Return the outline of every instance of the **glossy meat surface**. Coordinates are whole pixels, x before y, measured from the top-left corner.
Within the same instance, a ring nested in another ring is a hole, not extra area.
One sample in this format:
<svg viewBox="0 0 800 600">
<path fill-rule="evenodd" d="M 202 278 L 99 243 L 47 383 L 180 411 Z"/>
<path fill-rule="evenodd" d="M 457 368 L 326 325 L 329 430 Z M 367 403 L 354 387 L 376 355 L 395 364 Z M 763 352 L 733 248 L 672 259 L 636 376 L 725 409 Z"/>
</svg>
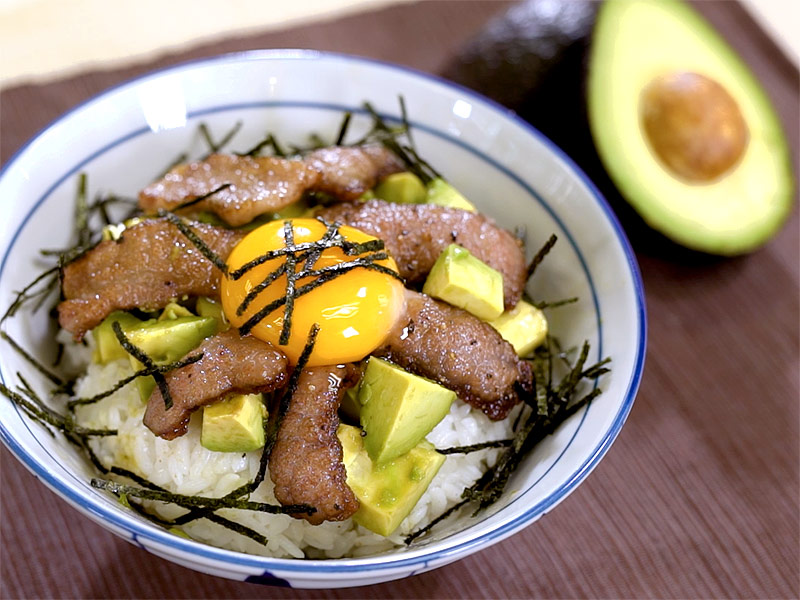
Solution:
<svg viewBox="0 0 800 600">
<path fill-rule="evenodd" d="M 400 269 L 400 274 L 410 283 L 423 281 L 441 252 L 453 242 L 468 249 L 471 253 L 503 275 L 505 308 L 512 308 L 521 297 L 527 279 L 525 259 L 521 244 L 516 238 L 483 215 L 457 209 L 425 204 L 398 204 L 377 200 L 364 203 L 347 203 L 330 206 L 318 212 L 318 216 L 330 222 L 336 221 L 358 228 L 383 240 Z"/>
<path fill-rule="evenodd" d="M 251 336 L 241 337 L 235 328 L 207 339 L 197 348 L 191 351 L 188 355 L 204 354 L 199 361 L 169 372 L 164 376 L 174 403 L 170 409 L 166 409 L 164 399 L 157 386 L 151 394 L 144 417 L 144 424 L 155 434 L 165 439 L 170 440 L 185 434 L 191 414 L 196 409 L 223 399 L 230 394 L 239 393 L 245 394 L 269 392 L 281 387 L 288 381 L 288 365 L 286 357 L 271 345 Z"/>
<path fill-rule="evenodd" d="M 331 195 L 341 201 L 354 200 L 373 187 L 382 179 L 391 174 L 404 170 L 404 166 L 394 153 L 380 145 L 368 145 L 352 147 L 330 147 L 317 150 L 305 157 L 305 162 L 322 176 L 314 189 Z"/>
<path fill-rule="evenodd" d="M 501 337 L 494 328 L 465 311 L 416 292 L 406 291 L 406 314 L 397 324 L 382 347 L 372 353 L 390 360 L 408 371 L 433 380 L 454 391 L 463 400 L 482 411 L 493 420 L 503 419 L 520 399 L 520 392 L 532 390 L 534 377 L 528 363 L 518 358 L 512 346 Z"/>
<path fill-rule="evenodd" d="M 174 225 L 163 219 L 149 219 L 125 230 L 119 241 L 103 241 L 81 258 L 67 265 L 63 272 L 63 300 L 58 307 L 60 325 L 79 339 L 90 329 L 99 324 L 108 314 L 118 309 L 148 308 L 154 309 L 163 307 L 172 299 L 185 295 L 196 296 L 217 296 L 221 273 Z M 216 254 L 225 259 L 244 234 L 192 221 L 191 228 Z"/>
<path fill-rule="evenodd" d="M 318 510 L 311 515 L 299 514 L 293 516 L 306 519 L 314 525 L 326 521 L 339 521 L 347 519 L 359 509 L 359 502 L 346 483 L 346 472 L 342 460 L 342 447 L 336 434 L 339 423 L 337 412 L 344 390 L 355 382 L 357 371 L 352 365 L 305 368 L 298 379 L 298 384 L 278 431 L 277 438 L 269 459 L 270 476 L 275 485 L 274 492 L 277 499 L 284 505 L 305 503 L 313 506 Z"/>
<path fill-rule="evenodd" d="M 139 195 L 139 205 L 145 212 L 152 213 L 160 209 L 173 210 L 183 203 L 206 195 L 226 184 L 231 186 L 188 208 L 191 212 L 210 211 L 230 225 L 239 226 L 248 223 L 261 214 L 278 211 L 300 199 L 305 191 L 314 185 L 320 178 L 320 174 L 302 161 L 275 157 L 252 157 L 223 154 L 213 154 L 203 160 L 186 163 L 175 167 L 162 178 L 143 189 Z"/>
</svg>

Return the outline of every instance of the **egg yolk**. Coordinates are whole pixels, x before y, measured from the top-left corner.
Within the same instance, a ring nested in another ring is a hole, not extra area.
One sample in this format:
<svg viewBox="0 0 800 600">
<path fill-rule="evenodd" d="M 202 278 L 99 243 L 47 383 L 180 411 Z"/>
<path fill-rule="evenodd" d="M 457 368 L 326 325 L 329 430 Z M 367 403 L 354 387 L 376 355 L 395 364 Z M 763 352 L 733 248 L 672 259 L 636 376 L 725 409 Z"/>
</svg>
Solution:
<svg viewBox="0 0 800 600">
<path fill-rule="evenodd" d="M 403 310 L 404 288 L 402 282 L 388 274 L 358 266 L 323 282 L 307 293 L 296 295 L 291 313 L 288 344 L 279 344 L 284 318 L 284 305 L 279 306 L 251 328 L 250 334 L 272 344 L 284 352 L 292 364 L 296 364 L 308 340 L 309 333 L 314 324 L 319 324 L 319 330 L 307 366 L 331 365 L 360 360 L 381 345 Z M 284 219 L 266 224 L 252 231 L 235 247 L 228 259 L 228 275 L 223 275 L 221 282 L 221 299 L 225 315 L 234 326 L 240 327 L 270 303 L 287 297 L 287 276 L 283 274 L 270 283 L 255 297 L 241 314 L 236 314 L 248 294 L 285 263 L 285 256 L 279 256 L 249 269 L 237 279 L 232 278 L 237 270 L 269 252 L 286 248 Z M 296 257 L 295 273 L 307 268 L 318 271 L 371 254 L 347 255 L 339 246 L 323 249 L 313 267 L 305 261 L 301 248 L 290 254 Z M 294 219 L 290 221 L 295 246 L 316 242 L 323 239 L 328 228 L 317 219 Z M 353 227 L 341 226 L 337 231 L 347 242 L 362 243 L 377 239 Z M 295 279 L 296 292 L 316 280 L 320 276 L 312 274 Z M 397 272 L 397 266 L 392 258 L 373 261 Z"/>
</svg>

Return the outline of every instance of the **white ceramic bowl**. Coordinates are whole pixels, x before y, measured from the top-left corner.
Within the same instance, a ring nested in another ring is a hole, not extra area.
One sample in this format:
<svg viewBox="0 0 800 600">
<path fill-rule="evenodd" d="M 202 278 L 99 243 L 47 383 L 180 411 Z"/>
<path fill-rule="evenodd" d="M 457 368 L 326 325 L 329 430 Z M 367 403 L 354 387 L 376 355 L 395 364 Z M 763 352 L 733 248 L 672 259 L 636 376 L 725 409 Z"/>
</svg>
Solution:
<svg viewBox="0 0 800 600">
<path fill-rule="evenodd" d="M 122 508 L 113 498 L 89 487 L 92 469 L 65 441 L 48 435 L 5 399 L 0 397 L 0 436 L 9 449 L 44 483 L 89 518 L 136 545 L 181 565 L 229 578 L 304 587 L 339 587 L 382 582 L 433 569 L 485 548 L 526 527 L 566 497 L 598 463 L 617 436 L 632 405 L 642 371 L 645 348 L 645 309 L 638 267 L 618 221 L 592 184 L 560 150 L 534 129 L 491 101 L 440 79 L 402 67 L 354 57 L 303 51 L 265 51 L 225 56 L 170 68 L 116 87 L 70 111 L 43 131 L 10 160 L 0 175 L 0 309 L 3 313 L 14 295 L 36 273 L 38 249 L 69 245 L 77 175 L 87 171 L 90 191 L 112 191 L 133 196 L 187 146 L 203 151 L 195 126 L 204 120 L 218 137 L 240 119 L 246 124 L 231 146 L 237 151 L 248 147 L 272 130 L 280 140 L 302 142 L 311 130 L 334 136 L 344 110 L 356 112 L 356 128 L 368 122 L 360 107 L 366 99 L 388 118 L 399 118 L 398 94 L 405 98 L 419 151 L 481 209 L 509 229 L 526 227 L 530 254 L 553 232 L 561 239 L 528 288 L 540 300 L 579 295 L 580 303 L 551 311 L 551 329 L 567 344 L 592 343 L 590 361 L 611 355 L 614 370 L 600 382 L 605 393 L 540 445 L 514 475 L 504 499 L 477 519 L 449 523 L 419 545 L 377 557 L 321 561 L 270 559 L 221 550 L 172 535 Z M 41 317 L 8 321 L 7 332 L 26 347 L 42 352 L 47 320 Z M 14 385 L 17 370 L 37 381 L 37 374 L 4 344 L 0 353 L 0 380 Z"/>
</svg>

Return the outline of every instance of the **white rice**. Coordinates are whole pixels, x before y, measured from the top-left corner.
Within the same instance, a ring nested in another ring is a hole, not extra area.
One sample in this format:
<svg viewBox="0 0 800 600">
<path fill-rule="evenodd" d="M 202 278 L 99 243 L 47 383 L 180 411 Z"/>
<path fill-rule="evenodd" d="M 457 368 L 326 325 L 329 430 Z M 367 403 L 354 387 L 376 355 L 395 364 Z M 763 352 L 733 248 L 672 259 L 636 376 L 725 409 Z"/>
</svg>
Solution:
<svg viewBox="0 0 800 600">
<path fill-rule="evenodd" d="M 287 516 L 232 509 L 219 510 L 219 514 L 258 531 L 270 541 L 266 546 L 205 519 L 197 520 L 181 527 L 191 538 L 216 546 L 242 552 L 278 557 L 332 558 L 365 556 L 387 551 L 402 545 L 404 536 L 422 527 L 458 501 L 464 488 L 472 484 L 497 458 L 499 450 L 491 449 L 464 455 L 449 455 L 424 495 L 396 532 L 389 539 L 373 533 L 350 520 L 313 526 L 302 520 Z M 97 439 L 92 445 L 102 462 L 129 470 L 174 493 L 218 497 L 253 479 L 258 469 L 260 451 L 244 454 L 211 452 L 200 445 L 200 412 L 193 416 L 187 434 L 169 442 L 155 436 L 142 423 L 145 406 L 134 383 L 96 404 L 78 407 L 77 414 L 80 424 L 92 427 L 118 429 L 118 436 Z M 494 423 L 480 412 L 457 400 L 448 414 L 426 438 L 438 448 L 467 445 L 510 437 L 511 419 Z M 89 364 L 86 374 L 78 383 L 76 391 L 79 396 L 86 397 L 105 391 L 132 372 L 127 360 L 119 360 L 106 365 Z M 264 482 L 250 497 L 256 501 L 276 503 L 271 482 L 267 476 Z M 176 517 L 186 511 L 173 505 L 148 503 L 149 508 L 164 518 Z"/>
</svg>

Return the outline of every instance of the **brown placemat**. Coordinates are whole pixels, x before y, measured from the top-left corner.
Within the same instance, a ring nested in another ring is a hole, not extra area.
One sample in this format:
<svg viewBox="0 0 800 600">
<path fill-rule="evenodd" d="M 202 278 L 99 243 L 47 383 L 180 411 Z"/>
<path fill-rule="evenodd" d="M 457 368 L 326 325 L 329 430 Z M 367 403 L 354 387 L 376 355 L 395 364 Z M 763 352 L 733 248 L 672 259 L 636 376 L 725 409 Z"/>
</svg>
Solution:
<svg viewBox="0 0 800 600">
<path fill-rule="evenodd" d="M 180 598 L 323 598 L 728 597 L 797 597 L 800 593 L 798 378 L 798 256 L 799 252 L 797 210 L 782 233 L 761 250 L 745 258 L 701 261 L 697 256 L 655 254 L 643 243 L 637 243 L 649 310 L 649 345 L 645 376 L 633 410 L 614 447 L 589 478 L 553 512 L 512 538 L 452 565 L 394 583 L 340 590 L 297 591 L 243 584 L 196 573 L 157 558 L 117 538 L 81 516 L 36 481 L 5 449 L 0 450 L 0 595 L 5 598 L 61 597 Z M 507 4 L 499 2 L 428 2 L 355 16 L 328 23 L 222 42 L 127 69 L 92 73 L 39 86 L 20 86 L 0 94 L 0 161 L 5 162 L 31 135 L 68 108 L 109 86 L 146 71 L 192 58 L 251 48 L 304 47 L 366 55 L 437 73 L 464 41 Z M 754 67 L 773 98 L 798 157 L 798 74 L 737 4 L 704 2 L 698 6 Z M 648 237 L 632 229 L 634 240 Z"/>
</svg>

